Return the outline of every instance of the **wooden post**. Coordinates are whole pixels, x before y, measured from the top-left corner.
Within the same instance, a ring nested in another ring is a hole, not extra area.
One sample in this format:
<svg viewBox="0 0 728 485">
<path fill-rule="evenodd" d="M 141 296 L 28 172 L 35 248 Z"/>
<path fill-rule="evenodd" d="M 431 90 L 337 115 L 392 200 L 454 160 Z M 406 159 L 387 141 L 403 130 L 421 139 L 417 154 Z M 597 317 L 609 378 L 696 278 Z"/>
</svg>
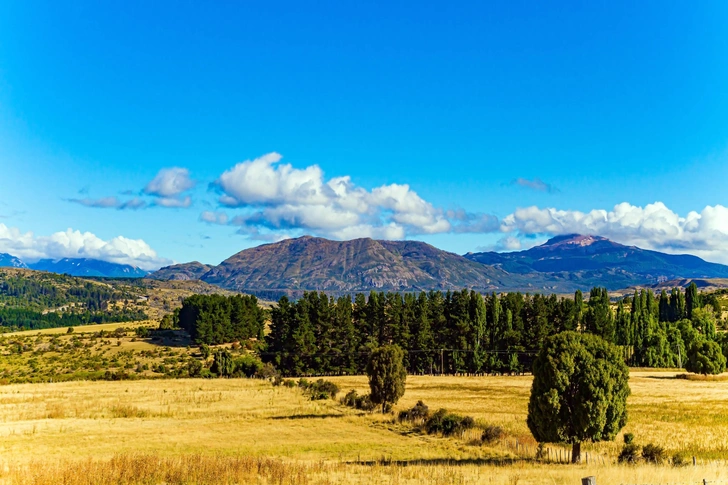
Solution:
<svg viewBox="0 0 728 485">
<path fill-rule="evenodd" d="M 596 478 L 593 476 L 588 477 L 582 478 L 582 485 L 596 485 Z"/>
<path fill-rule="evenodd" d="M 693 465 L 694 466 L 696 466 L 696 457 L 694 456 L 692 457 Z"/>
<path fill-rule="evenodd" d="M 588 452 L 585 452 L 585 455 L 586 465 L 590 464 L 589 463 L 589 457 Z"/>
</svg>

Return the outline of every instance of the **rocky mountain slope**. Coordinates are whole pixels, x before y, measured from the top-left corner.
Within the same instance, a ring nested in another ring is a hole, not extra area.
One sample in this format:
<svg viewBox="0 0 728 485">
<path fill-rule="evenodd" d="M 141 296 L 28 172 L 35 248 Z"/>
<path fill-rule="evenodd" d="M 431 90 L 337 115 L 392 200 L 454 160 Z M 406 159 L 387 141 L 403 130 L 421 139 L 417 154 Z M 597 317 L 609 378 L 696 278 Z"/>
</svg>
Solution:
<svg viewBox="0 0 728 485">
<path fill-rule="evenodd" d="M 728 266 L 707 262 L 695 256 L 689 255 L 673 255 L 619 244 L 602 237 L 577 235 L 556 236 L 544 244 L 524 251 L 505 253 L 487 252 L 465 254 L 466 258 L 487 265 L 492 265 L 512 273 L 524 274 L 536 272 L 540 273 L 602 276 L 607 283 L 614 279 L 619 280 L 621 275 L 629 279 L 637 279 L 654 283 L 660 280 L 683 278 L 728 277 Z"/>
<path fill-rule="evenodd" d="M 228 289 L 250 293 L 266 298 L 278 298 L 281 294 L 297 295 L 307 290 L 317 290 L 337 294 L 376 291 L 404 291 L 472 289 L 483 292 L 498 292 L 513 291 L 569 294 L 578 289 L 588 291 L 591 287 L 600 286 L 613 290 L 680 278 L 728 277 L 728 266 L 706 262 L 694 256 L 665 254 L 622 245 L 601 237 L 572 235 L 553 238 L 543 245 L 524 251 L 509 253 L 470 253 L 464 256 L 444 251 L 419 241 L 384 241 L 365 238 L 348 241 L 335 241 L 307 236 L 259 246 L 241 251 L 216 266 L 210 267 L 197 262 L 167 267 L 153 273 L 148 277 L 164 280 L 195 278 Z"/>
<path fill-rule="evenodd" d="M 439 289 L 475 288 L 482 291 L 493 291 L 505 286 L 519 284 L 505 271 L 476 263 L 456 254 L 440 250 L 425 243 L 414 241 L 380 241 L 369 239 L 357 239 L 349 241 L 334 241 L 310 236 L 264 245 L 242 251 L 227 259 L 202 277 L 203 281 L 232 289 L 260 294 L 266 292 L 298 292 L 306 290 L 319 290 L 337 293 L 377 290 L 390 291 L 413 291 Z"/>
</svg>

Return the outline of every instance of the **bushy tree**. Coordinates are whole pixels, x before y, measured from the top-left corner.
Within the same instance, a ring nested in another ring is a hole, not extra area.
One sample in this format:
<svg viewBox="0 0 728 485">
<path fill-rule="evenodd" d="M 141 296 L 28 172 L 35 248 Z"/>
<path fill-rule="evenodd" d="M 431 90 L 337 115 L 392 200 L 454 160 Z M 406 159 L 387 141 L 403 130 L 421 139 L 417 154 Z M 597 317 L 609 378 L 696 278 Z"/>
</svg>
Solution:
<svg viewBox="0 0 728 485">
<path fill-rule="evenodd" d="M 554 335 L 546 340 L 534 363 L 533 371 L 534 377 L 528 409 L 527 425 L 538 442 L 572 443 L 572 462 L 580 461 L 581 442 L 612 440 L 627 421 L 626 400 L 630 393 L 628 382 L 628 369 L 618 348 L 598 336 L 568 331 Z"/>
<path fill-rule="evenodd" d="M 713 341 L 707 340 L 698 340 L 693 342 L 688 351 L 688 357 L 685 365 L 685 369 L 690 372 L 697 373 L 705 375 L 710 374 L 720 374 L 726 369 L 726 359 L 719 344 Z"/>
<path fill-rule="evenodd" d="M 373 350 L 367 368 L 367 373 L 371 392 L 370 394 L 372 402 L 382 406 L 382 413 L 386 412 L 388 405 L 394 404 L 405 394 L 406 370 L 403 364 L 404 353 L 400 347 L 395 345 L 386 345 Z"/>
</svg>

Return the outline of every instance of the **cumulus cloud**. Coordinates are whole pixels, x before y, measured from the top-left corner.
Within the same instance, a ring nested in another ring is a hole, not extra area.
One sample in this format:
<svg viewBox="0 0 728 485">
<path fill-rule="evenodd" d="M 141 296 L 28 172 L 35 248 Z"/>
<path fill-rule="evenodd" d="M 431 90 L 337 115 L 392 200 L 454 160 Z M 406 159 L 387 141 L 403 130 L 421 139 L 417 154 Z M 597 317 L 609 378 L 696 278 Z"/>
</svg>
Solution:
<svg viewBox="0 0 728 485">
<path fill-rule="evenodd" d="M 555 193 L 559 192 L 559 189 L 550 184 L 546 183 L 538 178 L 530 179 L 522 178 L 518 178 L 511 181 L 509 185 L 516 186 L 542 192 Z"/>
<path fill-rule="evenodd" d="M 147 206 L 146 202 L 139 198 L 135 198 L 124 201 L 118 199 L 117 197 L 112 196 L 110 197 L 105 197 L 97 199 L 86 198 L 80 199 L 67 199 L 67 201 L 88 207 L 99 208 L 112 208 L 120 210 L 130 209 L 135 210 L 143 208 Z"/>
<path fill-rule="evenodd" d="M 222 174 L 211 186 L 220 193 L 219 202 L 222 206 L 243 211 L 228 221 L 222 221 L 214 213 L 207 211 L 200 216 L 201 220 L 212 223 L 226 223 L 243 227 L 246 234 L 251 227 L 277 234 L 299 230 L 340 239 L 363 237 L 402 239 L 409 235 L 455 232 L 480 232 L 486 227 L 497 230 L 498 222 L 493 216 L 440 209 L 423 199 L 406 184 L 388 184 L 368 190 L 353 183 L 349 175 L 326 179 L 320 167 L 313 165 L 300 169 L 281 162 L 282 156 L 277 153 L 270 153 L 261 157 L 239 163 Z"/>
<path fill-rule="evenodd" d="M 657 202 L 641 207 L 624 202 L 609 210 L 597 209 L 587 212 L 534 207 L 520 208 L 502 220 L 500 230 L 507 233 L 516 233 L 520 235 L 547 234 L 554 235 L 576 233 L 598 235 L 612 239 L 620 243 L 672 253 L 691 253 L 713 261 L 728 263 L 728 208 L 721 205 L 707 206 L 700 212 L 692 211 L 683 217 L 667 207 L 663 202 Z"/>
<path fill-rule="evenodd" d="M 144 241 L 140 239 L 130 239 L 122 236 L 118 236 L 106 241 L 89 232 L 81 232 L 70 228 L 62 232 L 57 232 L 48 236 L 37 236 L 30 232 L 21 232 L 18 228 L 10 227 L 0 223 L 0 252 L 8 253 L 30 262 L 41 259 L 82 258 L 89 258 L 102 260 L 120 264 L 129 264 L 147 270 L 152 270 L 172 263 L 172 261 L 158 256 L 156 252 Z"/>
</svg>

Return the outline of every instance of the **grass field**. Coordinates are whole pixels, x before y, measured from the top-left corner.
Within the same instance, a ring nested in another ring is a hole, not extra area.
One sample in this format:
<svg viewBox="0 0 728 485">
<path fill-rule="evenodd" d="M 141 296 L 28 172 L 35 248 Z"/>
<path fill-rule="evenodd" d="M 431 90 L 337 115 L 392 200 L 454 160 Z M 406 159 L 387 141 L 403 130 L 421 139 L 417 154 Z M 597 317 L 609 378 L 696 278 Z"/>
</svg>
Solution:
<svg viewBox="0 0 728 485">
<path fill-rule="evenodd" d="M 408 427 L 394 423 L 391 416 L 361 413 L 331 401 L 309 401 L 296 388 L 274 387 L 264 381 L 241 379 L 194 379 L 6 385 L 0 388 L 0 479 L 4 483 L 65 484 L 118 483 L 438 483 L 530 484 L 543 483 L 579 483 L 581 476 L 596 475 L 600 484 L 697 483 L 701 480 L 728 480 L 728 469 L 712 460 L 728 458 L 728 383 L 721 381 L 691 381 L 674 378 L 675 373 L 638 371 L 631 374 L 630 421 L 625 430 L 633 432 L 641 445 L 653 442 L 675 452 L 698 456 L 698 466 L 615 465 L 619 444 L 587 445 L 584 450 L 604 459 L 576 466 L 537 463 L 531 454 L 499 442 L 487 447 L 474 442 L 472 433 L 456 439 L 422 435 Z M 421 399 L 433 409 L 442 408 L 475 417 L 479 424 L 489 423 L 504 426 L 509 438 L 527 446 L 534 444 L 525 424 L 530 377 L 408 377 L 407 392 L 395 409 L 405 409 Z M 332 378 L 343 390 L 367 390 L 365 377 Z"/>
</svg>

